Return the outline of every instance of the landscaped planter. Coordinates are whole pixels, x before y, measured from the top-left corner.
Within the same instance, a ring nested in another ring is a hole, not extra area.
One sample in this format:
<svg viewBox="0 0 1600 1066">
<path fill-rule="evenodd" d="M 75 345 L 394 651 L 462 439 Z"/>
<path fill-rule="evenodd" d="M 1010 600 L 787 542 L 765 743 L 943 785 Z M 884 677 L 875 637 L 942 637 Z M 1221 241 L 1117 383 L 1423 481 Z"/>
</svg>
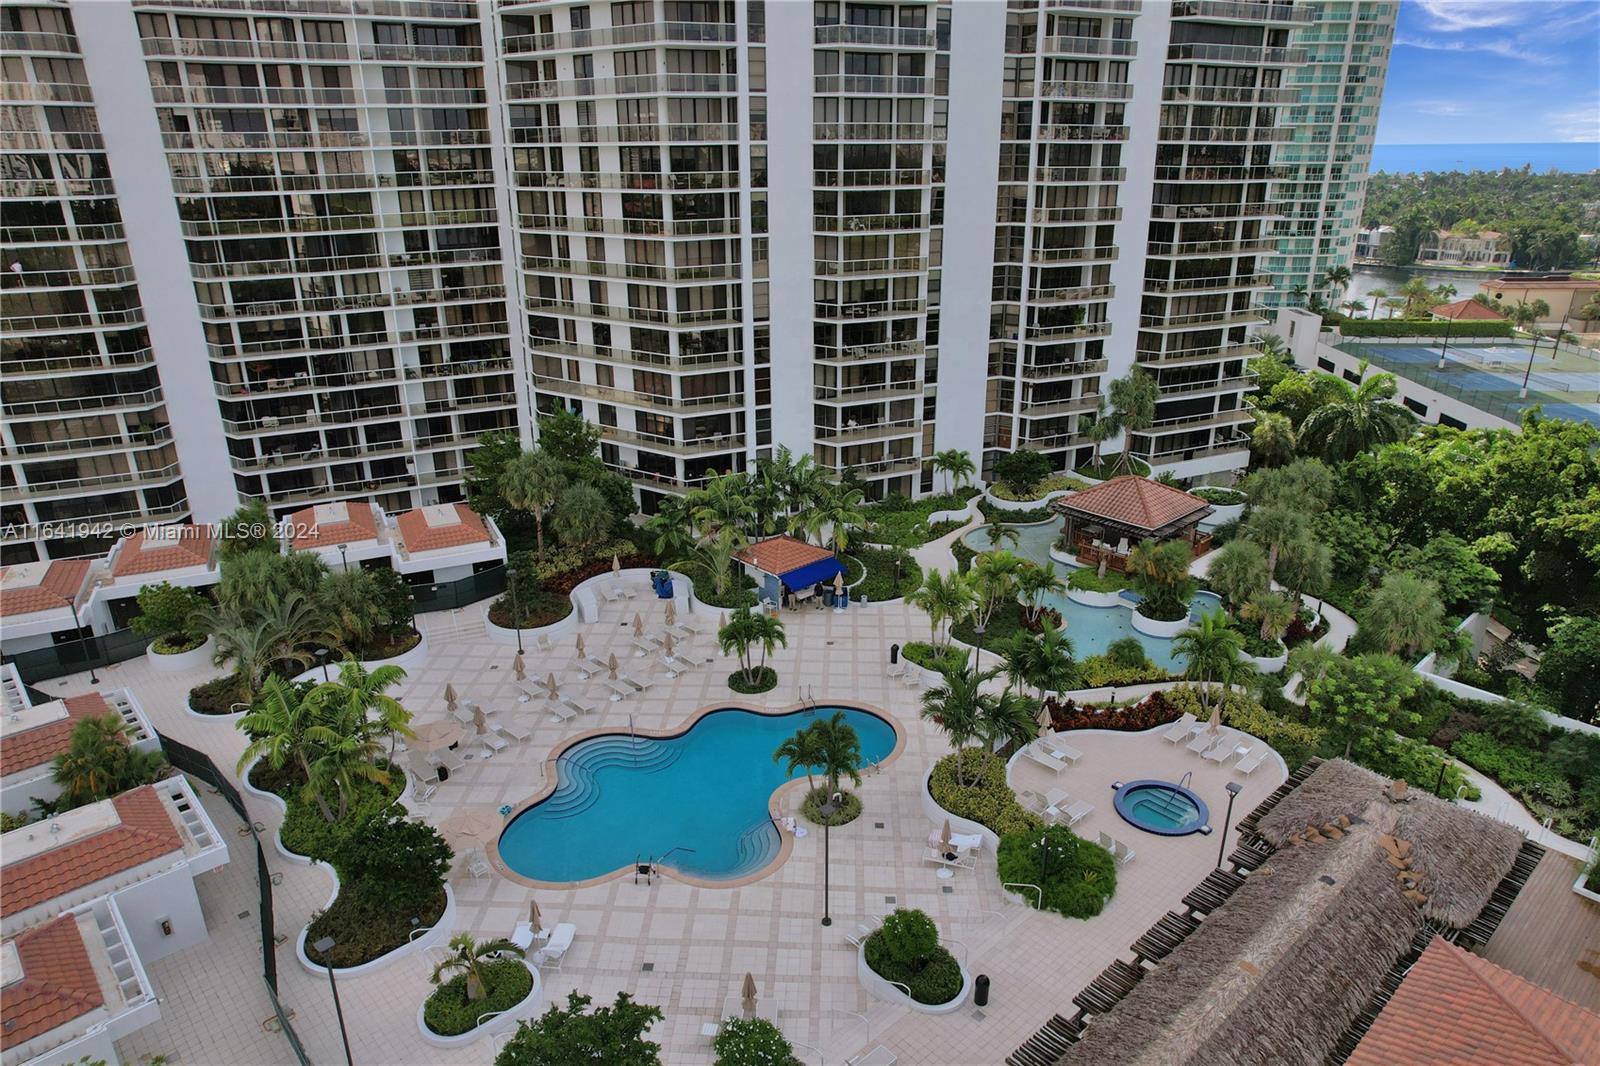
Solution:
<svg viewBox="0 0 1600 1066">
<path fill-rule="evenodd" d="M 381 666 L 393 665 L 409 671 L 425 662 L 429 655 L 429 648 L 426 634 L 418 628 L 418 643 L 401 654 L 387 658 L 371 660 L 360 660 L 359 665 L 369 673 Z M 302 672 L 293 679 L 297 682 L 309 681 L 316 682 L 324 680 L 321 666 Z M 329 679 L 337 680 L 339 662 L 331 659 L 327 665 Z"/>
<path fill-rule="evenodd" d="M 1212 504 L 1213 511 L 1205 520 L 1208 524 L 1219 525 L 1239 519 L 1242 515 L 1246 505 L 1242 503 L 1232 505 L 1222 505 Z"/>
<path fill-rule="evenodd" d="M 1135 630 L 1149 636 L 1170 639 L 1190 628 L 1191 621 L 1187 614 L 1181 619 L 1174 621 L 1165 621 L 1147 618 L 1136 607 L 1131 613 L 1131 624 Z"/>
<path fill-rule="evenodd" d="M 1573 891 L 1580 896 L 1600 904 L 1600 894 L 1590 890 L 1585 887 L 1586 876 L 1581 868 L 1579 874 L 1573 885 Z"/>
<path fill-rule="evenodd" d="M 363 976 L 385 968 L 400 960 L 420 953 L 431 947 L 444 944 L 453 930 L 456 918 L 456 901 L 448 881 L 444 886 L 446 905 L 438 920 L 431 928 L 417 934 L 409 942 L 358 966 L 333 968 L 338 979 Z M 301 928 L 296 941 L 296 957 L 303 969 L 318 977 L 326 976 L 329 968 L 312 962 L 306 953 L 306 942 L 309 926 Z M 324 909 L 332 905 L 340 890 L 339 879 L 331 867 L 323 863 L 315 863 L 327 869 L 334 882 L 334 888 Z"/>
<path fill-rule="evenodd" d="M 976 509 L 976 501 L 979 497 L 975 496 L 969 499 L 966 506 L 957 510 L 935 511 L 929 513 L 927 520 L 930 526 L 945 521 L 959 521 L 964 523 L 979 517 L 979 513 Z"/>
<path fill-rule="evenodd" d="M 922 806 L 925 814 L 933 824 L 942 828 L 943 821 L 949 819 L 953 833 L 962 834 L 978 834 L 982 836 L 985 847 L 991 855 L 996 854 L 999 846 L 999 837 L 994 831 L 978 822 L 956 815 L 942 808 L 932 795 L 930 784 L 935 764 L 929 766 L 924 775 L 921 791 Z"/>
<path fill-rule="evenodd" d="M 1023 501 L 1012 501 L 999 498 L 986 490 L 984 494 L 987 501 L 991 506 L 1001 510 L 1016 511 L 1032 510 L 1044 506 L 1056 499 L 1074 494 L 1078 489 L 1059 489 L 1051 491 L 1036 499 Z"/>
<path fill-rule="evenodd" d="M 427 1025 L 425 1019 L 426 999 L 419 1005 L 416 1017 L 418 1030 L 426 1043 L 439 1048 L 452 1048 L 465 1046 L 483 1037 L 510 1030 L 521 1020 L 533 1018 L 543 1006 L 543 990 L 538 970 L 525 959 L 520 960 L 532 976 L 532 985 L 528 994 L 523 1000 L 467 1032 L 453 1036 L 442 1036 L 432 1031 Z M 345 971 L 335 971 L 342 975 Z"/>
<path fill-rule="evenodd" d="M 1071 601 L 1085 606 L 1099 608 L 1126 607 L 1128 603 L 1120 597 L 1120 591 L 1114 592 L 1106 592 L 1082 589 L 1074 589 L 1069 587 L 1066 591 L 1067 598 Z"/>
<path fill-rule="evenodd" d="M 1253 663 L 1258 672 L 1266 674 L 1276 673 L 1286 667 L 1288 659 L 1288 653 L 1286 649 L 1281 655 L 1268 657 L 1250 655 L 1242 651 L 1238 652 L 1238 658 L 1242 661 L 1247 661 Z"/>
<path fill-rule="evenodd" d="M 177 673 L 192 670 L 201 669 L 210 664 L 215 648 L 215 637 L 208 636 L 201 645 L 184 652 L 168 654 L 157 653 L 154 641 L 146 650 L 147 660 L 154 671 L 164 673 Z"/>
<path fill-rule="evenodd" d="M 935 1005 L 922 1004 L 914 1000 L 899 987 L 872 970 L 865 958 L 865 939 L 858 951 L 858 961 L 857 974 L 859 983 L 875 998 L 906 1007 L 921 1013 L 937 1015 L 950 1013 L 961 1008 L 970 996 L 973 982 L 972 976 L 964 965 L 958 964 L 962 977 L 962 986 L 956 997 L 947 1003 Z"/>
<path fill-rule="evenodd" d="M 575 631 L 579 623 L 579 611 L 575 608 L 564 618 L 548 625 L 521 629 L 522 643 L 524 647 L 535 642 L 540 634 L 551 640 L 559 636 Z M 490 620 L 491 605 L 485 605 L 483 609 L 483 617 L 486 636 L 491 643 L 508 647 L 514 647 L 518 645 L 517 629 L 499 626 Z"/>
</svg>

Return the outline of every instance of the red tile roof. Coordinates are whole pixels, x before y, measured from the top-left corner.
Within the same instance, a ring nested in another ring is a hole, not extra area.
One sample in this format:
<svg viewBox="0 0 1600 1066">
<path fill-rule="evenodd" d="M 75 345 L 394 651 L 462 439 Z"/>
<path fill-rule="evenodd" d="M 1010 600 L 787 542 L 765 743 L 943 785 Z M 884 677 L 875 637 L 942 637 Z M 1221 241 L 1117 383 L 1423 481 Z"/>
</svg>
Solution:
<svg viewBox="0 0 1600 1066">
<path fill-rule="evenodd" d="M 1436 937 L 1427 947 L 1348 1060 L 1348 1066 L 1459 1066 L 1466 1063 L 1493 1063 L 1499 1066 L 1567 1066 L 1600 1063 L 1600 1016 Z"/>
<path fill-rule="evenodd" d="M 363 501 L 349 501 L 343 505 L 349 514 L 346 520 L 333 522 L 317 521 L 315 505 L 293 513 L 288 520 L 292 535 L 292 547 L 298 550 L 349 544 L 377 539 L 378 531 L 371 505 Z"/>
<path fill-rule="evenodd" d="M 1148 531 L 1158 530 L 1180 520 L 1206 511 L 1210 506 L 1204 500 L 1171 486 L 1134 475 L 1127 475 L 1109 480 L 1055 501 L 1051 506 L 1058 511 L 1069 511 Z"/>
<path fill-rule="evenodd" d="M 105 1005 L 97 976 L 74 915 L 67 914 L 16 937 L 13 943 L 22 968 L 22 978 L 0 989 L 0 1013 L 6 1020 L 0 1032 L 0 1049 L 10 1049 Z"/>
<path fill-rule="evenodd" d="M 1466 320 L 1501 321 L 1505 319 L 1505 315 L 1472 299 L 1467 299 L 1452 303 L 1439 305 L 1432 308 L 1431 313 L 1434 317 L 1455 320 Z"/>
<path fill-rule="evenodd" d="M 490 534 L 482 519 L 466 505 L 458 503 L 452 505 L 458 518 L 458 523 L 439 526 L 429 526 L 423 507 L 400 514 L 396 521 L 404 546 L 408 552 L 415 553 L 489 542 Z"/>
<path fill-rule="evenodd" d="M 833 557 L 833 552 L 825 548 L 810 544 L 787 535 L 779 535 L 750 545 L 738 552 L 735 557 L 766 573 L 780 575 L 793 571 L 809 564 Z"/>
<path fill-rule="evenodd" d="M 12 914 L 183 848 L 182 839 L 155 788 L 147 785 L 115 797 L 112 802 L 120 818 L 119 826 L 0 868 L 0 914 Z"/>
<path fill-rule="evenodd" d="M 172 528 L 178 530 L 171 540 L 154 540 L 146 547 L 146 531 L 140 530 L 124 538 L 111 571 L 115 577 L 140 575 L 207 565 L 210 561 L 214 538 L 214 528 L 204 525 L 183 524 Z"/>
<path fill-rule="evenodd" d="M 9 735 L 0 741 L 0 777 L 47 763 L 68 750 L 71 734 L 80 720 L 112 713 L 112 709 L 98 692 L 64 698 L 68 717 Z"/>
<path fill-rule="evenodd" d="M 82 588 L 92 561 L 87 559 L 51 561 L 38 585 L 7 588 L 0 591 L 0 617 L 12 617 L 59 608 L 68 608 L 68 600 L 76 597 Z M 11 572 L 14 567 L 0 568 L 0 574 Z"/>
</svg>

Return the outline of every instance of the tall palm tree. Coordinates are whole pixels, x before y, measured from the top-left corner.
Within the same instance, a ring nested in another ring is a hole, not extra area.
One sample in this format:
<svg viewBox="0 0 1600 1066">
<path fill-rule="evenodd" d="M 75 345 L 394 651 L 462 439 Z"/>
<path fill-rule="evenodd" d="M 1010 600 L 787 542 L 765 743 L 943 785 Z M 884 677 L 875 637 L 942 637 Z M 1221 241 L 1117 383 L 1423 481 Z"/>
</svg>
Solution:
<svg viewBox="0 0 1600 1066">
<path fill-rule="evenodd" d="M 1039 703 L 1008 687 L 999 693 L 981 693 L 979 701 L 979 737 L 991 751 L 1004 744 L 1021 746 L 1030 742 L 1038 731 L 1037 715 Z"/>
<path fill-rule="evenodd" d="M 1399 298 L 1404 299 L 1403 314 L 1405 318 L 1419 318 L 1428 310 L 1444 301 L 1422 277 L 1412 277 L 1399 289 Z"/>
<path fill-rule="evenodd" d="M 483 999 L 487 993 L 483 966 L 486 959 L 492 956 L 509 955 L 520 957 L 524 956 L 524 951 L 507 939 L 476 940 L 469 931 L 453 935 L 448 943 L 450 954 L 438 963 L 429 978 L 434 985 L 442 984 L 446 976 L 460 972 L 466 975 L 466 998 L 470 1003 Z"/>
<path fill-rule="evenodd" d="M 931 466 L 935 472 L 944 472 L 946 482 L 946 495 L 952 494 L 955 484 L 963 484 L 976 473 L 976 468 L 969 452 L 958 449 L 948 449 L 934 453 Z"/>
<path fill-rule="evenodd" d="M 1349 316 L 1353 318 L 1358 318 L 1360 313 L 1367 310 L 1367 304 L 1362 300 L 1357 298 L 1343 301 L 1342 306 Z"/>
<path fill-rule="evenodd" d="M 406 672 L 399 666 L 387 664 L 368 671 L 360 662 L 347 658 L 340 664 L 338 680 L 320 685 L 313 689 L 309 698 L 316 702 L 319 712 L 328 713 L 341 703 L 349 720 L 363 722 L 362 728 L 389 742 L 388 760 L 392 761 L 395 742 L 402 737 L 409 738 L 414 735 L 409 725 L 413 715 L 396 699 L 386 693 L 406 677 Z"/>
<path fill-rule="evenodd" d="M 537 554 L 541 559 L 544 555 L 543 522 L 546 513 L 557 501 L 567 486 L 567 479 L 558 462 L 549 453 L 542 451 L 524 451 L 506 463 L 499 480 L 500 493 L 511 507 L 531 515 L 535 521 Z"/>
<path fill-rule="evenodd" d="M 734 653 L 741 669 L 747 678 L 753 677 L 749 659 L 749 651 L 757 639 L 755 616 L 749 607 L 740 607 L 732 612 L 727 622 L 718 631 L 717 636 L 719 647 L 723 654 Z"/>
<path fill-rule="evenodd" d="M 1242 636 L 1228 627 L 1225 617 L 1221 612 L 1212 612 L 1201 617 L 1198 624 L 1184 631 L 1173 639 L 1172 652 L 1186 661 L 1183 677 L 1198 683 L 1201 707 L 1209 711 L 1209 686 L 1214 683 L 1229 684 L 1241 677 L 1243 664 L 1238 657 L 1244 646 Z"/>
<path fill-rule="evenodd" d="M 614 516 L 602 492 L 593 484 L 580 482 L 565 488 L 552 510 L 551 519 L 552 528 L 565 546 L 585 551 L 601 542 L 611 530 Z"/>
<path fill-rule="evenodd" d="M 1302 595 L 1320 597 L 1328 586 L 1332 575 L 1332 552 L 1329 546 L 1311 537 L 1286 544 L 1278 562 L 1278 576 L 1298 604 Z"/>
<path fill-rule="evenodd" d="M 324 798 L 331 789 L 339 798 L 334 820 L 344 819 L 361 780 L 386 786 L 390 780 L 389 772 L 377 764 L 383 748 L 377 734 L 362 712 L 347 705 L 336 702 L 319 709 L 318 719 L 329 729 L 329 735 L 320 741 L 317 756 L 309 761 L 307 786 Z"/>
<path fill-rule="evenodd" d="M 1088 416 L 1090 420 L 1083 428 L 1083 433 L 1094 445 L 1094 458 L 1095 470 L 1100 471 L 1103 461 L 1102 446 L 1117 435 L 1121 428 L 1116 417 L 1109 409 L 1105 397 L 1100 395 L 1095 412 Z"/>
<path fill-rule="evenodd" d="M 1442 634 L 1445 608 L 1440 600 L 1438 583 L 1407 571 L 1394 571 L 1385 576 L 1379 586 L 1371 595 L 1360 620 L 1362 634 L 1391 655 L 1416 654 L 1430 648 Z"/>
<path fill-rule="evenodd" d="M 719 598 L 725 594 L 734 578 L 733 561 L 736 555 L 748 542 L 741 531 L 731 525 L 722 527 L 695 547 L 692 556 L 693 561 L 711 578 L 713 589 Z"/>
<path fill-rule="evenodd" d="M 835 711 L 830 718 L 816 720 L 810 728 L 816 732 L 822 772 L 827 780 L 829 793 L 838 791 L 840 777 L 849 777 L 853 784 L 859 786 L 861 782 L 859 771 L 862 763 L 859 736 L 856 730 L 847 722 L 843 711 Z"/>
<path fill-rule="evenodd" d="M 1341 379 L 1328 378 L 1336 399 L 1312 411 L 1300 426 L 1299 436 L 1302 449 L 1331 463 L 1343 463 L 1368 450 L 1407 439 L 1415 430 L 1416 420 L 1410 411 L 1393 401 L 1398 389 L 1393 374 L 1379 373 L 1366 378 L 1354 387 Z M 1366 366 L 1363 362 L 1360 372 L 1365 376 Z"/>
<path fill-rule="evenodd" d="M 1266 548 L 1266 575 L 1269 583 L 1275 579 L 1278 560 L 1286 545 L 1310 537 L 1309 521 L 1305 513 L 1286 504 L 1276 502 L 1252 508 L 1244 524 L 1244 531 L 1252 539 Z"/>
<path fill-rule="evenodd" d="M 1287 670 L 1295 680 L 1293 694 L 1303 698 L 1310 686 L 1325 678 L 1342 656 L 1333 648 L 1319 642 L 1310 642 L 1299 645 L 1289 653 Z"/>
<path fill-rule="evenodd" d="M 974 560 L 967 576 L 967 580 L 974 597 L 974 624 L 986 627 L 1002 605 L 1014 596 L 1017 576 L 1026 562 L 1008 550 L 985 552 Z"/>
<path fill-rule="evenodd" d="M 956 754 L 956 776 L 958 785 L 965 787 L 968 783 L 964 773 L 963 750 L 979 735 L 981 724 L 979 702 L 982 686 L 997 676 L 997 672 L 961 669 L 946 671 L 940 684 L 923 692 L 921 717 L 936 724 L 947 736 Z"/>
<path fill-rule="evenodd" d="M 785 772 L 791 775 L 798 769 L 804 769 L 808 782 L 808 793 L 815 791 L 813 769 L 824 762 L 823 739 L 816 729 L 814 721 L 783 741 L 773 752 L 773 763 L 785 763 Z"/>
<path fill-rule="evenodd" d="M 704 487 L 692 491 L 689 495 L 691 515 L 702 539 L 708 539 L 725 528 L 732 528 L 743 537 L 755 514 L 754 507 L 747 491 L 743 474 L 726 473 L 712 478 Z"/>
<path fill-rule="evenodd" d="M 1044 597 L 1063 592 L 1065 588 L 1064 584 L 1056 575 L 1054 568 L 1027 564 L 1018 573 L 1016 581 L 1017 593 L 1024 605 L 1025 611 L 1030 623 L 1038 620 L 1044 608 Z"/>
<path fill-rule="evenodd" d="M 1267 590 L 1269 583 L 1266 552 L 1253 540 L 1243 537 L 1236 537 L 1216 552 L 1212 559 L 1206 576 L 1212 588 L 1222 596 L 1226 607 L 1231 611 Z"/>
<path fill-rule="evenodd" d="M 940 643 L 940 628 L 942 623 L 960 621 L 974 606 L 974 597 L 970 587 L 957 573 L 931 569 L 924 574 L 923 583 L 909 598 L 912 605 L 923 610 L 929 615 L 931 628 L 931 643 Z"/>
<path fill-rule="evenodd" d="M 1530 331 L 1540 320 L 1549 315 L 1551 310 L 1549 304 L 1541 298 L 1532 301 L 1520 300 L 1505 309 L 1506 316 L 1521 330 Z"/>
<path fill-rule="evenodd" d="M 1573 316 L 1588 326 L 1600 319 L 1600 293 L 1594 293 L 1587 300 L 1576 312 Z"/>
<path fill-rule="evenodd" d="M 1136 366 L 1126 377 L 1113 380 L 1109 387 L 1110 400 L 1119 426 L 1128 433 L 1118 465 L 1126 464 L 1126 469 L 1132 470 L 1133 435 L 1150 428 L 1154 421 L 1156 404 L 1159 397 L 1159 388 L 1153 374 Z"/>
<path fill-rule="evenodd" d="M 1371 313 L 1368 319 L 1375 319 L 1377 310 L 1391 294 L 1388 290 L 1380 287 L 1369 290 L 1368 295 L 1372 302 Z"/>
<path fill-rule="evenodd" d="M 117 713 L 108 713 L 79 719 L 69 734 L 67 750 L 56 756 L 53 763 L 52 778 L 61 788 L 65 807 L 76 807 L 106 799 L 132 788 L 155 781 L 159 777 L 164 761 L 160 753 L 143 751 L 132 747 L 131 729 Z"/>
<path fill-rule="evenodd" d="M 796 459 L 789 473 L 785 487 L 785 515 L 790 518 L 814 507 L 832 490 L 835 482 L 831 472 L 817 464 L 813 456 L 806 454 Z"/>
<path fill-rule="evenodd" d="M 1307 287 L 1303 284 L 1299 284 L 1292 286 L 1289 290 L 1292 302 L 1304 305 L 1308 291 Z"/>
<path fill-rule="evenodd" d="M 1349 267 L 1341 264 L 1327 270 L 1324 276 L 1324 280 L 1341 295 L 1345 292 L 1352 280 L 1352 274 Z"/>
<path fill-rule="evenodd" d="M 837 554 L 841 554 L 848 548 L 851 530 L 858 528 L 867 521 L 863 508 L 864 495 L 861 490 L 840 484 L 833 486 L 813 508 L 805 513 L 805 526 L 807 530 L 820 538 L 824 529 L 828 530 L 832 550 Z"/>
<path fill-rule="evenodd" d="M 1248 621 L 1258 622 L 1260 627 L 1259 634 L 1261 640 L 1270 643 L 1281 639 L 1298 614 L 1297 602 L 1284 593 L 1263 590 L 1243 605 L 1239 610 L 1240 617 Z"/>
<path fill-rule="evenodd" d="M 281 769 L 287 762 L 295 765 L 306 780 L 301 795 L 314 801 L 327 822 L 336 820 L 311 770 L 313 761 L 320 757 L 325 746 L 338 740 L 332 727 L 319 718 L 317 704 L 307 699 L 299 687 L 273 674 L 264 681 L 260 698 L 240 720 L 239 727 L 253 738 L 238 760 L 236 771 L 240 776 L 254 759 L 261 758 L 271 769 Z"/>
<path fill-rule="evenodd" d="M 987 522 L 982 528 L 988 540 L 991 551 L 995 549 L 1016 548 L 1020 543 L 1020 531 L 1014 526 L 1006 523 L 999 515 Z"/>
<path fill-rule="evenodd" d="M 1041 700 L 1050 691 L 1059 691 L 1071 688 L 1077 677 L 1073 643 L 1061 628 L 1046 621 L 1038 633 L 1021 632 L 1015 635 L 1006 653 L 1006 671 L 1010 682 L 1018 687 L 1032 686 Z"/>
<path fill-rule="evenodd" d="M 1133 548 L 1126 561 L 1126 571 L 1133 586 L 1150 608 L 1147 617 L 1162 618 L 1181 615 L 1194 593 L 1195 581 L 1190 575 L 1191 551 L 1187 541 L 1175 540 L 1158 543 L 1148 537 Z"/>
<path fill-rule="evenodd" d="M 279 667 L 303 669 L 312 662 L 311 645 L 329 646 L 338 642 L 328 628 L 321 607 L 296 590 L 281 599 L 268 598 L 252 609 L 238 612 L 219 608 L 205 619 L 204 628 L 216 641 L 215 661 L 232 663 L 236 671 L 245 677 L 252 693 L 260 691 L 266 672 Z"/>
<path fill-rule="evenodd" d="M 687 501 L 684 497 L 667 496 L 662 499 L 657 513 L 645 520 L 643 528 L 654 537 L 653 548 L 660 559 L 681 559 L 693 549 L 695 540 Z"/>
<path fill-rule="evenodd" d="M 1297 446 L 1296 434 L 1292 423 L 1288 417 L 1275 412 L 1259 411 L 1251 436 L 1250 448 L 1253 455 L 1266 467 L 1282 466 L 1292 460 Z"/>
</svg>

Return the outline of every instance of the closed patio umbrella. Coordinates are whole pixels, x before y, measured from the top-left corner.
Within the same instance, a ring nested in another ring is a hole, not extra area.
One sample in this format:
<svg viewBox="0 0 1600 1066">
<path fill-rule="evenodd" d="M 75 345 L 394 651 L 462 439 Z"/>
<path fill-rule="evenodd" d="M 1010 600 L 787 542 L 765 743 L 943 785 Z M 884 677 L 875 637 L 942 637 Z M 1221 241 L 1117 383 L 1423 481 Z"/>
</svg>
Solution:
<svg viewBox="0 0 1600 1066">
<path fill-rule="evenodd" d="M 530 900 L 529 917 L 529 922 L 533 932 L 536 936 L 542 929 L 542 917 L 538 903 L 536 899 Z"/>
<path fill-rule="evenodd" d="M 512 666 L 516 680 L 521 681 L 525 680 L 526 670 L 524 656 L 522 652 L 518 652 L 514 658 Z"/>
<path fill-rule="evenodd" d="M 575 642 L 576 653 L 579 658 L 586 656 L 586 650 L 584 638 L 581 632 L 576 635 Z"/>
<path fill-rule="evenodd" d="M 1036 721 L 1040 727 L 1040 735 L 1042 736 L 1053 731 L 1053 720 L 1048 708 L 1041 705 L 1040 709 L 1036 717 Z"/>
<path fill-rule="evenodd" d="M 614 576 L 620 576 L 621 568 L 619 556 L 614 553 L 612 561 L 612 572 Z"/>
<path fill-rule="evenodd" d="M 758 992 L 752 973 L 747 972 L 743 982 L 741 996 L 741 1003 L 746 1019 L 753 1019 L 756 1015 Z"/>
<path fill-rule="evenodd" d="M 554 674 L 552 671 L 547 677 L 545 684 L 549 692 L 549 698 L 553 700 L 557 698 L 557 682 Z"/>
<path fill-rule="evenodd" d="M 940 841 L 940 853 L 948 856 L 953 853 L 952 842 L 952 827 L 948 818 L 944 820 Z"/>
<path fill-rule="evenodd" d="M 458 698 L 452 684 L 448 683 L 444 692 L 444 696 L 448 709 L 453 712 L 456 709 Z"/>
<path fill-rule="evenodd" d="M 432 720 L 413 726 L 414 735 L 407 745 L 412 751 L 429 752 L 446 748 L 460 740 L 464 731 L 462 726 L 457 722 L 444 720 Z"/>
<path fill-rule="evenodd" d="M 1210 718 L 1207 730 L 1209 734 L 1215 736 L 1220 732 L 1221 716 L 1220 707 L 1214 709 Z"/>
<path fill-rule="evenodd" d="M 674 601 L 669 599 L 665 604 L 664 612 L 665 624 L 670 625 L 675 624 L 676 614 Z"/>
<path fill-rule="evenodd" d="M 844 592 L 844 587 L 843 572 L 836 575 L 834 582 L 834 592 L 836 596 L 842 596 Z"/>
<path fill-rule="evenodd" d="M 481 736 L 486 734 L 488 731 L 486 715 L 480 705 L 472 704 L 471 711 L 472 721 L 477 734 Z"/>
<path fill-rule="evenodd" d="M 642 637 L 644 634 L 644 625 L 642 615 L 636 612 L 633 622 L 633 632 L 636 637 Z"/>
<path fill-rule="evenodd" d="M 607 664 L 610 678 L 615 681 L 618 676 L 619 664 L 615 653 L 610 653 Z"/>
<path fill-rule="evenodd" d="M 672 656 L 674 653 L 674 639 L 670 633 L 664 635 L 663 651 L 666 656 Z"/>
</svg>

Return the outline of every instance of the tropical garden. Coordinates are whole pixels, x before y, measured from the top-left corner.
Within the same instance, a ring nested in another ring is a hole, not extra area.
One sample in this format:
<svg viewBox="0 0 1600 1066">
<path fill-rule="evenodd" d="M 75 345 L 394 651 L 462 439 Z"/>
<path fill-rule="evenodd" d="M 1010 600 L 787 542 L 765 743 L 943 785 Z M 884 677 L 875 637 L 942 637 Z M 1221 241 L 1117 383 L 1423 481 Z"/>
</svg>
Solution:
<svg viewBox="0 0 1600 1066">
<path fill-rule="evenodd" d="M 773 752 L 773 762 L 784 764 L 787 773 L 805 772 L 807 779 L 807 793 L 802 802 L 802 812 L 809 821 L 819 825 L 840 826 L 855 820 L 862 810 L 861 798 L 841 787 L 841 780 L 847 778 L 858 787 L 861 783 L 860 770 L 862 763 L 859 737 L 855 729 L 846 722 L 844 711 L 835 711 L 830 718 L 813 721 L 782 742 Z M 816 781 L 819 773 L 824 784 L 819 788 Z"/>
</svg>

